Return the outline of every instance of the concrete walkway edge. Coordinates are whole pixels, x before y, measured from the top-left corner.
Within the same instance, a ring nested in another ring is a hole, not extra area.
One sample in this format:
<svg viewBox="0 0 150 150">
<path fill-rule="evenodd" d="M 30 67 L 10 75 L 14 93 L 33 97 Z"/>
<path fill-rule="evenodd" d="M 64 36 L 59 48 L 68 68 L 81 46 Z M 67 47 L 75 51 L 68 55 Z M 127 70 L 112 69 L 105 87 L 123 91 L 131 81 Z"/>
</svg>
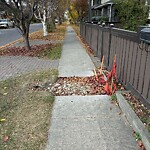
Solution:
<svg viewBox="0 0 150 150">
<path fill-rule="evenodd" d="M 150 150 L 150 136 L 148 132 L 145 128 L 145 127 L 141 121 L 129 105 L 123 96 L 120 92 L 117 92 L 116 94 L 118 102 L 119 102 L 119 105 L 121 109 L 126 116 L 128 120 L 135 132 L 139 133 L 142 138 L 143 143 L 147 150 Z"/>
</svg>

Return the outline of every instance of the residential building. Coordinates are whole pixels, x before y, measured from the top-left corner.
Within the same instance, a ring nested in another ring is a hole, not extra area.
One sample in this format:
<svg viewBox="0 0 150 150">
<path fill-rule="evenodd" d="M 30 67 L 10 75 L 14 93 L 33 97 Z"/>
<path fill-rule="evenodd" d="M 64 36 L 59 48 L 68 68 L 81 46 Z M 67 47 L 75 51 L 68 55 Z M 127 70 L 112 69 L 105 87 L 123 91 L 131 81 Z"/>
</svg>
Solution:
<svg viewBox="0 0 150 150">
<path fill-rule="evenodd" d="M 99 22 L 103 22 L 112 23 L 117 22 L 117 19 L 115 15 L 114 6 L 114 2 L 113 4 L 112 0 L 91 0 L 91 7 L 92 17 L 92 21 L 96 23 Z"/>
</svg>

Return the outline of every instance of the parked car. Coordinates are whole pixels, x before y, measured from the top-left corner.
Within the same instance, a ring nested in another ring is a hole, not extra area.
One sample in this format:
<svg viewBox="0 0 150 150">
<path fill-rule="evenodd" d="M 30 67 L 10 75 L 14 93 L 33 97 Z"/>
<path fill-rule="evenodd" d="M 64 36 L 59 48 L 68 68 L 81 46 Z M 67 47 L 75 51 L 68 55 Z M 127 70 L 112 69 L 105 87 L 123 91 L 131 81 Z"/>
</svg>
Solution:
<svg viewBox="0 0 150 150">
<path fill-rule="evenodd" d="M 9 28 L 14 27 L 14 26 L 13 22 L 8 19 L 0 19 L 0 28 Z"/>
</svg>

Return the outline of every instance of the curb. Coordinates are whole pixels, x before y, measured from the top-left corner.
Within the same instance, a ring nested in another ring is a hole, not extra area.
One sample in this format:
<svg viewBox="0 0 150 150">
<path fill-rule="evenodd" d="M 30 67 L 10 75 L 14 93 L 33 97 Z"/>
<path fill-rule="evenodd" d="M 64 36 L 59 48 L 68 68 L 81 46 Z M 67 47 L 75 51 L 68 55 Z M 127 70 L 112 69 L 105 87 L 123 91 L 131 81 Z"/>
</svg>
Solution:
<svg viewBox="0 0 150 150">
<path fill-rule="evenodd" d="M 10 46 L 16 43 L 21 41 L 22 40 L 24 39 L 22 37 L 18 39 L 9 43 L 2 46 L 0 46 L 0 51 L 3 47 L 4 48 L 8 46 Z M 37 31 L 30 33 L 29 36 L 37 32 L 38 31 L 40 30 L 37 30 Z"/>
<path fill-rule="evenodd" d="M 131 126 L 134 130 L 134 131 L 139 133 L 142 139 L 142 141 L 144 145 L 147 150 L 150 150 L 150 136 L 147 130 L 141 121 L 132 109 L 121 93 L 122 92 L 117 91 L 119 92 L 116 92 L 117 100 L 122 111 L 125 115 L 127 118 L 127 119 L 131 125 Z"/>
<path fill-rule="evenodd" d="M 20 41 L 21 40 L 23 39 L 21 38 L 20 38 L 16 40 L 2 46 L 0 46 L 0 49 L 10 46 Z"/>
</svg>

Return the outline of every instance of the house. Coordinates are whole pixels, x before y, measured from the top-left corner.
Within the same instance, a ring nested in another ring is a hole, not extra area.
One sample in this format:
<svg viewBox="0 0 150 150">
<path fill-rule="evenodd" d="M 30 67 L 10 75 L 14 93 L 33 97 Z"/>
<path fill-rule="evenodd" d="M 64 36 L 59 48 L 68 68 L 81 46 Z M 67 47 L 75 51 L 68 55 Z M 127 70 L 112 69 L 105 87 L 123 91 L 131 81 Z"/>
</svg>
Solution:
<svg viewBox="0 0 150 150">
<path fill-rule="evenodd" d="M 115 24 L 119 22 L 119 20 L 116 14 L 116 12 L 114 8 L 115 3 L 114 5 L 113 0 L 89 0 L 91 5 L 90 7 L 91 13 L 91 18 L 90 20 L 94 23 L 102 23 L 104 22 L 108 24 L 114 23 Z M 146 0 L 146 5 L 148 6 L 149 10 L 148 23 L 150 27 L 150 0 Z"/>
<path fill-rule="evenodd" d="M 91 17 L 92 15 L 91 21 L 95 23 L 101 22 L 100 23 L 104 22 L 107 23 L 112 23 L 117 22 L 117 17 L 115 16 L 114 5 L 113 1 L 111 0 L 91 0 Z"/>
</svg>

